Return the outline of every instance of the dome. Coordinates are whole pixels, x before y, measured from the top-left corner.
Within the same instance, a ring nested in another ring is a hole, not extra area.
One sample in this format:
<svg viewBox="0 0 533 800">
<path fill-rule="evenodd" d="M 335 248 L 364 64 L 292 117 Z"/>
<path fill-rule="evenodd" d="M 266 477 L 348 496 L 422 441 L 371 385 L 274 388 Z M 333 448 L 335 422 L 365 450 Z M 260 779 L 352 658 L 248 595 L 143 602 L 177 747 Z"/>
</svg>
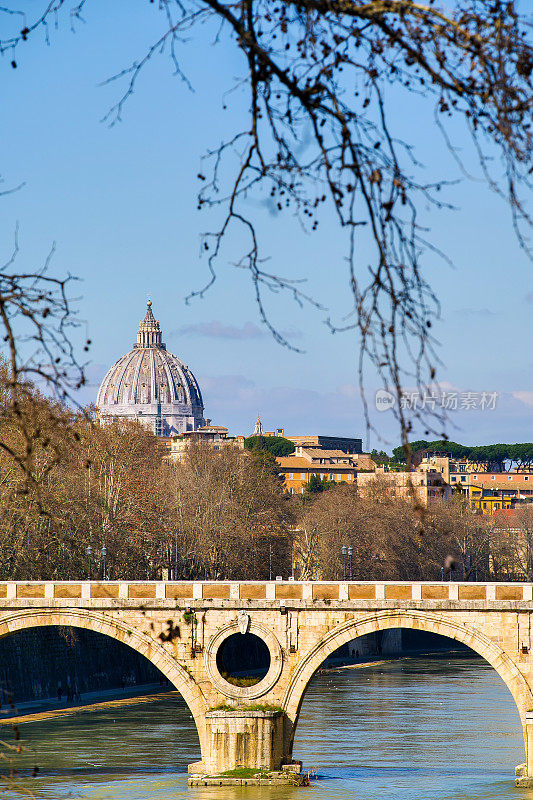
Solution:
<svg viewBox="0 0 533 800">
<path fill-rule="evenodd" d="M 199 386 L 192 372 L 178 357 L 167 351 L 162 339 L 161 329 L 152 312 L 152 303 L 148 300 L 146 316 L 140 323 L 136 343 L 131 350 L 119 359 L 110 369 L 103 380 L 98 393 L 96 404 L 102 417 L 113 416 L 137 420 L 153 430 L 156 435 L 168 436 L 194 430 L 203 425 L 203 402 Z"/>
</svg>

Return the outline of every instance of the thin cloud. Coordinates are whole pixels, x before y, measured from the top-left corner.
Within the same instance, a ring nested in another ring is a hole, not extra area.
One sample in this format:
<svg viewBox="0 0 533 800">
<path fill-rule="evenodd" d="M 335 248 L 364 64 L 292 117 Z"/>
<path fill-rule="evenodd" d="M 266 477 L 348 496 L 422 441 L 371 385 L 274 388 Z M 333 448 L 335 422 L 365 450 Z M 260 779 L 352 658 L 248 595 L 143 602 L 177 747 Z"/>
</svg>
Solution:
<svg viewBox="0 0 533 800">
<path fill-rule="evenodd" d="M 481 308 L 474 308 L 469 307 L 456 310 L 455 314 L 463 316 L 491 317 L 497 316 L 497 313 L 485 307 Z M 531 293 L 532 297 L 533 299 L 533 293 Z"/>
<path fill-rule="evenodd" d="M 216 320 L 209 322 L 201 322 L 183 326 L 176 332 L 181 335 L 192 336 L 198 336 L 206 338 L 228 339 L 235 340 L 244 340 L 264 338 L 267 334 L 252 322 L 247 322 L 240 326 L 228 325 Z"/>
<path fill-rule="evenodd" d="M 517 391 L 512 393 L 513 397 L 528 406 L 533 406 L 533 391 Z"/>
<path fill-rule="evenodd" d="M 345 396 L 335 390 L 325 392 L 288 386 L 260 386 L 244 375 L 199 376 L 199 380 L 205 404 L 205 414 L 219 423 L 226 425 L 236 432 L 251 434 L 258 413 L 266 429 L 273 429 L 280 426 L 293 433 L 333 433 L 347 435 L 361 436 L 361 404 L 355 386 L 352 394 L 345 384 Z"/>
<path fill-rule="evenodd" d="M 215 321 L 195 323 L 183 326 L 176 331 L 172 331 L 171 335 L 192 336 L 207 338 L 224 339 L 236 341 L 239 340 L 254 340 L 266 338 L 271 335 L 266 329 L 264 330 L 252 322 L 246 322 L 242 326 L 238 326 L 227 324 L 214 320 Z M 281 330 L 278 332 L 284 337 L 289 340 L 302 337 L 302 332 L 295 329 Z"/>
</svg>

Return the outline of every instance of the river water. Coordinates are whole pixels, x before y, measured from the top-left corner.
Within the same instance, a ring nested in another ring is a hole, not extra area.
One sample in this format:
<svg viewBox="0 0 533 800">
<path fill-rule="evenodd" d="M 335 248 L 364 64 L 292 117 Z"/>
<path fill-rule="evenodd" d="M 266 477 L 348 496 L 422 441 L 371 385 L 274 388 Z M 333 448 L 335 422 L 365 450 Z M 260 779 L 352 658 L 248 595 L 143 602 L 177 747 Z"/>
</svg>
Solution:
<svg viewBox="0 0 533 800">
<path fill-rule="evenodd" d="M 293 754 L 317 775 L 310 788 L 265 787 L 233 788 L 187 788 L 186 765 L 199 757 L 198 739 L 188 709 L 177 699 L 93 711 L 19 726 L 27 749 L 23 757 L 25 766 L 40 765 L 41 777 L 27 782 L 37 797 L 52 800 L 227 800 L 331 800 L 373 800 L 377 798 L 449 800 L 504 800 L 533 800 L 533 791 L 514 788 L 514 766 L 524 760 L 522 732 L 513 699 L 494 669 L 479 659 L 443 657 L 433 658 L 411 658 L 358 669 L 323 673 L 315 676 L 304 701 Z"/>
</svg>

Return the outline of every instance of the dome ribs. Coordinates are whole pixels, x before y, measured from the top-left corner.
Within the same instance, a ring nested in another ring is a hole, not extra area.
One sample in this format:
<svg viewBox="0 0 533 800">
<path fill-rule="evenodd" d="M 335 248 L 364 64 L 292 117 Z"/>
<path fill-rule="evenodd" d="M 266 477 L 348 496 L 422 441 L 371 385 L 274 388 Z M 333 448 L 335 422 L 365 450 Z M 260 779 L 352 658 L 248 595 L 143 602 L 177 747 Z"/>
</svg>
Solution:
<svg viewBox="0 0 533 800">
<path fill-rule="evenodd" d="M 149 300 L 145 317 L 139 324 L 137 340 L 132 349 L 118 360 L 105 375 L 97 396 L 97 405 L 100 417 L 104 420 L 115 417 L 137 420 L 154 431 L 158 435 L 174 435 L 197 429 L 205 423 L 203 416 L 203 401 L 197 381 L 187 366 L 176 356 L 166 350 L 159 323 L 154 317 Z M 160 406 L 166 406 L 163 414 Z"/>
</svg>

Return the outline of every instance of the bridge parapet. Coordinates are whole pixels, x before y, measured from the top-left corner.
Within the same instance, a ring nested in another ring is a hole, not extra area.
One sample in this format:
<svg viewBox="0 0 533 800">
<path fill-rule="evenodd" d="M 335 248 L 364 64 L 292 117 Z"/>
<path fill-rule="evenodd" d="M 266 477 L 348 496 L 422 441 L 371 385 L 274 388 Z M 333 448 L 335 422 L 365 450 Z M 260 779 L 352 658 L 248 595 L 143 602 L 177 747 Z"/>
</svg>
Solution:
<svg viewBox="0 0 533 800">
<path fill-rule="evenodd" d="M 451 602 L 469 607 L 472 603 L 533 603 L 533 583 L 412 582 L 316 581 L 289 581 L 202 581 L 14 581 L 0 582 L 0 607 L 18 601 L 33 605 L 47 605 L 54 601 L 59 605 L 94 603 L 93 605 L 134 603 L 170 607 L 207 602 L 224 607 L 254 605 L 307 607 L 321 604 L 340 603 L 345 607 L 381 604 L 385 607 L 390 603 L 421 603 L 431 605 Z"/>
</svg>

